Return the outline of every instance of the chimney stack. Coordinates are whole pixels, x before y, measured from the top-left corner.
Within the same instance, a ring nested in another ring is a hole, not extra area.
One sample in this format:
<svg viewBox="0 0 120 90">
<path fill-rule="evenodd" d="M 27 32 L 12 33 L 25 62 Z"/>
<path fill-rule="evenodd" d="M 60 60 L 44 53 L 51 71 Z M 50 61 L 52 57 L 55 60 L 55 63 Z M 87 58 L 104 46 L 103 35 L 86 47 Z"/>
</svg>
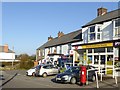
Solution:
<svg viewBox="0 0 120 90">
<path fill-rule="evenodd" d="M 64 35 L 64 33 L 59 31 L 58 33 L 58 37 L 60 37 Z"/>
<path fill-rule="evenodd" d="M 6 52 L 7 54 L 8 50 L 8 44 L 5 44 L 4 47 L 4 52 Z"/>
<path fill-rule="evenodd" d="M 107 13 L 107 9 L 102 7 L 100 8 L 98 8 L 97 11 L 97 16 L 99 16 L 103 15 Z"/>
<path fill-rule="evenodd" d="M 52 36 L 51 38 L 51 34 L 49 38 L 48 36 L 48 41 L 52 40 L 53 38 Z"/>
</svg>

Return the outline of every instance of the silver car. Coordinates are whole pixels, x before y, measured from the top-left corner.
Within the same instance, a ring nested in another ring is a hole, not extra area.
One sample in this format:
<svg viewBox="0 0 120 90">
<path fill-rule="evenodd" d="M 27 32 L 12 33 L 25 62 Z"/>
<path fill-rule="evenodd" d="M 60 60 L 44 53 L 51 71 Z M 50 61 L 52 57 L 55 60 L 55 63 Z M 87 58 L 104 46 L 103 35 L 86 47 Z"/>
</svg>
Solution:
<svg viewBox="0 0 120 90">
<path fill-rule="evenodd" d="M 54 75 L 59 73 L 59 69 L 53 65 L 51 64 L 44 64 L 43 66 L 42 64 L 38 70 L 37 68 L 35 72 L 36 76 L 40 76 L 47 77 L 49 75 Z"/>
</svg>

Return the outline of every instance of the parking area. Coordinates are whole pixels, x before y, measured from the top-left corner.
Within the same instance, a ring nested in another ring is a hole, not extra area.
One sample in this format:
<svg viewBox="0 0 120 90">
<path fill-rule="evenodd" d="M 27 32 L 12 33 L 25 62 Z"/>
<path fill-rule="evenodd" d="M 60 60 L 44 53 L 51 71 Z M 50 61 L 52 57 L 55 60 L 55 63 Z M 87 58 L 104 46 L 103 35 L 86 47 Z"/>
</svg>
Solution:
<svg viewBox="0 0 120 90">
<path fill-rule="evenodd" d="M 14 72 L 15 75 L 15 72 L 17 72 L 17 75 L 11 80 L 1 87 L 6 88 L 96 88 L 96 82 L 89 82 L 89 83 L 88 85 L 80 86 L 80 83 L 79 82 L 76 84 L 58 83 L 56 83 L 54 77 L 55 79 L 55 75 L 53 76 L 49 76 L 45 78 L 41 77 L 26 76 L 25 74 L 26 70 L 18 70 L 20 71 L 5 71 L 6 74 L 12 75 L 13 72 Z M 118 84 L 115 84 L 115 80 L 112 78 L 104 78 L 102 82 L 99 81 L 99 87 L 102 88 L 119 88 L 120 86 L 120 78 L 118 78 Z"/>
</svg>

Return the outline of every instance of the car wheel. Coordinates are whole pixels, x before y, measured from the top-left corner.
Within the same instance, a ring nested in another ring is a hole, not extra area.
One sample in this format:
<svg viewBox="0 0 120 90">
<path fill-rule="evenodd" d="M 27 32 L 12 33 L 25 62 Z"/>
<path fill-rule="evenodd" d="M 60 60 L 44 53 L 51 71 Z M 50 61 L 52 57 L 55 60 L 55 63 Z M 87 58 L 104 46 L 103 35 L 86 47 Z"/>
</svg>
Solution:
<svg viewBox="0 0 120 90">
<path fill-rule="evenodd" d="M 42 75 L 44 78 L 47 77 L 47 73 L 43 73 L 43 75 Z"/>
<path fill-rule="evenodd" d="M 75 84 L 76 82 L 76 78 L 74 77 L 72 77 L 70 81 L 71 84 Z"/>
<path fill-rule="evenodd" d="M 35 76 L 35 72 L 34 73 L 33 71 L 32 76 Z"/>
<path fill-rule="evenodd" d="M 95 75 L 92 76 L 92 81 L 95 81 L 96 79 Z"/>
</svg>

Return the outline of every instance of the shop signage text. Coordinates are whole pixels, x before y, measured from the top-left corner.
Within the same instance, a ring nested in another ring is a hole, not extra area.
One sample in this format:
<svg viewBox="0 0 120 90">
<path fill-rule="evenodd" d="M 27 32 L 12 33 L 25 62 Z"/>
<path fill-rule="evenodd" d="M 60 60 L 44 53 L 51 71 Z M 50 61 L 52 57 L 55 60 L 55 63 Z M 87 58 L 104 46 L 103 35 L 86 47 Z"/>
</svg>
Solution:
<svg viewBox="0 0 120 90">
<path fill-rule="evenodd" d="M 113 45 L 113 43 L 100 43 L 102 44 L 97 44 L 87 45 L 83 45 L 82 47 L 83 49 L 90 48 L 97 48 L 108 47 L 112 47 Z"/>
</svg>

